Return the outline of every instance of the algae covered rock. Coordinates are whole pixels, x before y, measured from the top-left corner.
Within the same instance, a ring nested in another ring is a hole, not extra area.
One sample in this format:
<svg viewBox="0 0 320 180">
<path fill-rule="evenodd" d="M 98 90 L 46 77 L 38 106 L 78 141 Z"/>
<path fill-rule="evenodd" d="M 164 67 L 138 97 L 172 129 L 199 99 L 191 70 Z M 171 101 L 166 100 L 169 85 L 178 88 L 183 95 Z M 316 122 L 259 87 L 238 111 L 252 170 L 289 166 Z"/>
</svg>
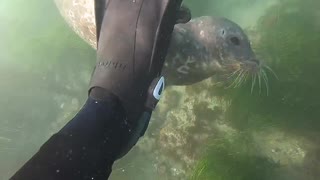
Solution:
<svg viewBox="0 0 320 180">
<path fill-rule="evenodd" d="M 139 141 L 136 148 L 137 154 L 142 153 L 147 153 L 151 157 L 153 164 L 153 168 L 157 176 L 171 180 L 180 179 L 184 180 L 189 176 L 196 163 L 200 158 L 203 151 L 210 137 L 214 136 L 218 125 L 224 120 L 224 113 L 229 104 L 224 99 L 217 97 L 213 97 L 211 92 L 206 90 L 210 87 L 211 89 L 213 85 L 211 80 L 207 80 L 191 87 L 171 87 L 166 89 L 165 93 L 151 119 L 150 124 L 145 136 Z"/>
</svg>

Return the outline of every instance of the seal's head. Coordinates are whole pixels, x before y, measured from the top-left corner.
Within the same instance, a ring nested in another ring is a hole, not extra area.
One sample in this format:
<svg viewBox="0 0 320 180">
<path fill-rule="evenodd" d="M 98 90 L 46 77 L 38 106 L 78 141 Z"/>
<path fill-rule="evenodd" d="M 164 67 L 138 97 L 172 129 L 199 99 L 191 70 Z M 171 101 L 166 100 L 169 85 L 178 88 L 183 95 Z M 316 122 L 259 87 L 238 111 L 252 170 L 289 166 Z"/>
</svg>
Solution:
<svg viewBox="0 0 320 180">
<path fill-rule="evenodd" d="M 233 22 L 225 18 L 219 17 L 204 16 L 202 17 L 196 18 L 182 27 L 184 30 L 184 37 L 189 37 L 195 46 L 193 49 L 193 56 L 197 61 L 198 66 L 196 65 L 192 69 L 202 73 L 202 79 L 213 76 L 218 77 L 219 82 L 228 82 L 229 86 L 238 86 L 249 77 L 252 77 L 254 87 L 256 79 L 265 81 L 267 87 L 268 78 L 264 69 L 266 68 L 272 71 L 272 70 L 258 59 L 253 51 L 249 40 L 247 36 L 240 26 Z M 194 76 L 199 76 L 199 74 L 194 73 Z M 190 45 L 188 49 L 190 50 Z"/>
<path fill-rule="evenodd" d="M 241 68 L 247 71 L 254 72 L 258 72 L 260 67 L 260 61 L 256 57 L 251 47 L 249 39 L 240 26 L 233 22 L 225 18 L 204 16 L 197 19 L 197 23 L 194 24 L 192 30 L 198 29 L 199 31 L 198 40 L 203 44 L 205 44 L 206 49 L 210 52 L 210 56 L 211 60 L 208 69 L 214 70 L 215 74 L 217 71 L 222 72 L 229 72 L 237 70 Z"/>
<path fill-rule="evenodd" d="M 215 63 L 211 64 L 212 68 L 216 70 L 220 70 L 218 74 L 220 78 L 222 78 L 224 82 L 229 82 L 229 87 L 236 87 L 242 84 L 248 77 L 252 78 L 252 84 L 251 93 L 255 85 L 256 81 L 258 81 L 260 92 L 261 90 L 261 80 L 265 83 L 267 93 L 268 95 L 268 78 L 265 69 L 269 70 L 273 74 L 277 77 L 271 68 L 265 64 L 260 60 L 256 58 L 256 56 L 251 47 L 251 44 L 247 36 L 239 25 L 225 18 L 206 17 L 203 19 L 207 19 L 207 25 L 211 24 L 212 27 L 208 29 L 213 35 L 211 41 L 211 48 L 217 53 L 219 57 L 214 59 L 216 59 Z"/>
<path fill-rule="evenodd" d="M 235 23 L 227 19 L 223 18 L 211 18 L 212 23 L 214 23 L 213 30 L 217 32 L 212 34 L 215 34 L 214 41 L 215 41 L 213 49 L 218 53 L 220 62 L 221 68 L 236 68 L 234 69 L 243 68 L 252 72 L 257 72 L 260 66 L 260 60 L 256 59 L 255 55 L 252 50 L 250 43 L 247 36 L 239 26 Z"/>
</svg>

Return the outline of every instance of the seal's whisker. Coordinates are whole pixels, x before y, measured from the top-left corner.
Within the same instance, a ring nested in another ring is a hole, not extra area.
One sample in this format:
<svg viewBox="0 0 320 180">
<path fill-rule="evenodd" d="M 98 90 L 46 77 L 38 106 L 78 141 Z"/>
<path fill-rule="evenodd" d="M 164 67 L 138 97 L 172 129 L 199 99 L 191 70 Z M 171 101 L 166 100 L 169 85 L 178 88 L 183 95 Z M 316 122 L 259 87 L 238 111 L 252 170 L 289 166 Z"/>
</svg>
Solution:
<svg viewBox="0 0 320 180">
<path fill-rule="evenodd" d="M 241 82 L 239 86 L 243 84 L 246 80 L 248 74 L 248 70 L 245 70 L 242 76 L 242 78 Z"/>
<path fill-rule="evenodd" d="M 265 76 L 266 81 L 269 82 L 269 80 L 265 71 L 266 70 L 261 69 L 261 72 L 263 76 Z"/>
<path fill-rule="evenodd" d="M 236 87 L 238 87 L 242 85 L 243 83 L 244 81 L 245 83 L 246 76 L 248 72 L 247 70 L 242 72 L 244 72 L 242 75 L 240 80 L 239 81 L 239 82 Z"/>
<path fill-rule="evenodd" d="M 233 87 L 237 80 L 241 72 L 237 73 L 238 75 L 227 88 L 229 88 Z"/>
<path fill-rule="evenodd" d="M 251 92 L 252 95 L 254 87 L 255 86 L 256 80 L 257 75 L 256 74 L 252 74 L 252 79 L 253 79 L 252 81 Z"/>
<path fill-rule="evenodd" d="M 271 69 L 268 65 L 264 65 L 264 67 L 270 71 L 276 78 L 276 79 L 280 80 L 279 79 L 277 75 L 272 69 L 272 67 Z"/>
<path fill-rule="evenodd" d="M 260 72 L 257 74 L 258 76 L 259 89 L 259 93 L 260 95 L 262 90 L 261 87 L 261 77 Z"/>
<path fill-rule="evenodd" d="M 227 78 L 230 79 L 231 78 L 240 71 L 242 70 L 240 69 L 237 70 L 233 72 L 229 74 L 232 74 Z"/>
<path fill-rule="evenodd" d="M 244 70 L 240 70 L 242 71 L 239 73 L 239 75 L 236 80 L 236 85 L 235 83 L 234 88 L 238 87 L 241 82 L 243 76 Z"/>
<path fill-rule="evenodd" d="M 247 70 L 245 75 L 244 82 L 246 82 L 249 75 L 250 74 L 248 70 Z"/>
<path fill-rule="evenodd" d="M 269 92 L 268 79 L 264 70 L 261 70 L 261 74 L 266 86 L 267 95 L 268 97 Z"/>
<path fill-rule="evenodd" d="M 229 88 L 233 86 L 234 86 L 234 85 L 237 81 L 237 80 L 241 74 L 242 70 L 236 72 L 238 72 L 238 75 L 234 80 L 227 88 Z"/>
<path fill-rule="evenodd" d="M 234 88 L 238 87 L 239 84 L 242 78 L 243 71 L 242 70 L 239 76 L 236 81 L 235 86 L 234 84 Z"/>
<path fill-rule="evenodd" d="M 225 88 L 225 89 L 229 89 L 234 83 L 235 80 L 232 80 L 232 81 L 228 81 L 228 84 L 230 82 L 230 84 L 226 87 Z"/>
<path fill-rule="evenodd" d="M 225 62 L 225 61 L 221 63 L 226 66 L 231 65 L 231 66 L 236 65 L 241 65 L 245 63 L 241 62 L 239 61 L 241 60 L 235 59 L 229 59 L 229 62 Z"/>
<path fill-rule="evenodd" d="M 234 87 L 235 88 L 239 87 L 242 81 L 243 77 L 243 72 L 239 77 L 238 81 L 237 82 Z"/>
</svg>

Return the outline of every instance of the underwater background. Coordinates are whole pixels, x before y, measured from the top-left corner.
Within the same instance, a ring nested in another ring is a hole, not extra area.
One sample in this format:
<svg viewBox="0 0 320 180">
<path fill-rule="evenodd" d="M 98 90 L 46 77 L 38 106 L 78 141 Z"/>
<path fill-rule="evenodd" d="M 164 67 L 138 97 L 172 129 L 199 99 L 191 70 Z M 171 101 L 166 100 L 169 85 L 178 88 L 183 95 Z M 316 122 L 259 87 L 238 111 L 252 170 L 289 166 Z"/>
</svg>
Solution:
<svg viewBox="0 0 320 180">
<path fill-rule="evenodd" d="M 260 91 L 258 83 L 251 94 L 252 83 L 250 79 L 241 87 L 227 89 L 216 85 L 214 77 L 190 86 L 167 88 L 152 118 L 151 123 L 145 135 L 126 157 L 116 163 L 110 180 L 139 180 L 144 179 L 181 180 L 320 180 L 320 79 L 320 0 L 186 0 L 185 2 L 192 11 L 193 17 L 209 15 L 226 17 L 240 25 L 246 32 L 258 57 L 274 70 L 278 79 L 270 73 L 268 77 L 269 89 L 268 96 L 263 83 Z M 86 100 L 88 83 L 95 63 L 95 50 L 77 36 L 63 19 L 53 1 L 29 0 L 0 1 L 0 176 L 0 180 L 6 180 L 33 155 L 46 140 L 74 116 Z"/>
</svg>

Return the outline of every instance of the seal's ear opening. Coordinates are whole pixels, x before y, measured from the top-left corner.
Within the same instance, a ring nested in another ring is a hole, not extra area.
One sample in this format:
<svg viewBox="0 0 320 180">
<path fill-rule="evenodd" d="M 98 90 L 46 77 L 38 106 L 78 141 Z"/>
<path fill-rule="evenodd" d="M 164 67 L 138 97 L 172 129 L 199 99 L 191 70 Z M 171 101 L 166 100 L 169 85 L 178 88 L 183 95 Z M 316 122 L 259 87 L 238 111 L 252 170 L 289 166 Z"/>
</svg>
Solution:
<svg viewBox="0 0 320 180">
<path fill-rule="evenodd" d="M 183 23 L 183 24 L 188 22 L 190 21 L 192 16 L 191 13 L 190 9 L 187 7 L 183 5 L 180 8 L 178 13 L 177 14 L 176 24 Z"/>
</svg>

